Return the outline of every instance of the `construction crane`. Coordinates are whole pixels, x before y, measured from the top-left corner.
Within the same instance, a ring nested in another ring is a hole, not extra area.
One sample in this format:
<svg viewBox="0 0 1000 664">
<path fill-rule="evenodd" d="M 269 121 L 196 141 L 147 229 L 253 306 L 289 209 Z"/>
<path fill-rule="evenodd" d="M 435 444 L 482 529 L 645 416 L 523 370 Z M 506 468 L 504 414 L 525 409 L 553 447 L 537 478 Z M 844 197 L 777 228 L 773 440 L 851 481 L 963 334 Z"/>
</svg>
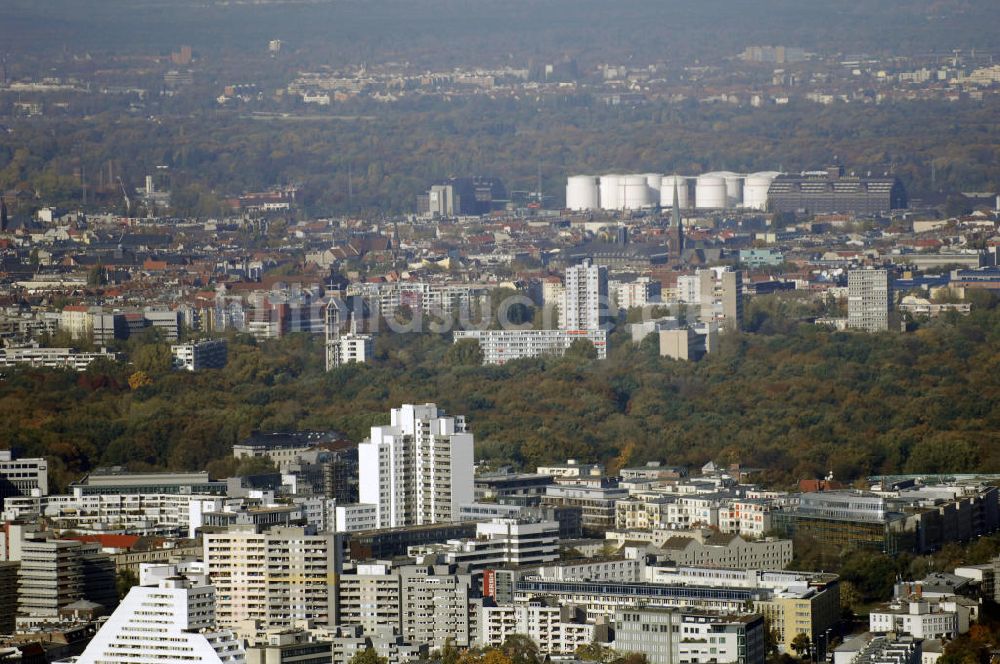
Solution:
<svg viewBox="0 0 1000 664">
<path fill-rule="evenodd" d="M 121 189 L 126 207 L 126 216 L 129 217 L 131 216 L 131 201 L 127 194 L 126 189 L 121 177 L 118 175 L 117 180 Z"/>
</svg>

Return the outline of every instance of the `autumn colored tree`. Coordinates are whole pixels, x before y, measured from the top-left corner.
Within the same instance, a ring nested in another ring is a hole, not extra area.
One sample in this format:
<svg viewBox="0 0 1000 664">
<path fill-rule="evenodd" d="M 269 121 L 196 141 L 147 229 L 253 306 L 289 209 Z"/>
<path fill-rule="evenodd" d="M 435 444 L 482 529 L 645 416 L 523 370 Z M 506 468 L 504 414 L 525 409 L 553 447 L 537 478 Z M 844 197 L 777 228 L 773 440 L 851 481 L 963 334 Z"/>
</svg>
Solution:
<svg viewBox="0 0 1000 664">
<path fill-rule="evenodd" d="M 360 650 L 353 655 L 349 664 L 388 664 L 388 659 L 385 657 L 379 656 L 372 646 L 367 648 Z"/>
<path fill-rule="evenodd" d="M 137 390 L 143 387 L 149 386 L 153 384 L 152 378 L 144 371 L 139 370 L 130 375 L 128 381 L 129 387 L 133 390 Z"/>
</svg>

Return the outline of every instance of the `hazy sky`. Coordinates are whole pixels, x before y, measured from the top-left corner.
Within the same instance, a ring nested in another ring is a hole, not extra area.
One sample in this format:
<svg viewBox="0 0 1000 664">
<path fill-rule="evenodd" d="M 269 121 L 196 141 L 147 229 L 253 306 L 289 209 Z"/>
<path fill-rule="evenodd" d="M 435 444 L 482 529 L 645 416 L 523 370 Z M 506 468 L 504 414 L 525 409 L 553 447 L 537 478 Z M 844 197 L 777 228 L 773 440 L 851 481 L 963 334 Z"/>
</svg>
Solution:
<svg viewBox="0 0 1000 664">
<path fill-rule="evenodd" d="M 4 0 L 0 5 L 0 42 L 7 53 L 94 52 L 134 53 L 165 52 L 184 42 L 208 54 L 258 50 L 265 40 L 278 37 L 305 56 L 361 59 L 440 55 L 444 59 L 494 58 L 503 53 L 516 59 L 564 53 L 585 59 L 621 58 L 631 54 L 643 59 L 731 56 L 750 44 L 784 44 L 823 51 L 910 52 L 949 51 L 954 48 L 990 48 L 1000 35 L 1000 4 L 994 0 L 910 0 L 827 1 L 811 0 L 527 0 L 341 0 L 264 4 L 178 0 Z"/>
</svg>

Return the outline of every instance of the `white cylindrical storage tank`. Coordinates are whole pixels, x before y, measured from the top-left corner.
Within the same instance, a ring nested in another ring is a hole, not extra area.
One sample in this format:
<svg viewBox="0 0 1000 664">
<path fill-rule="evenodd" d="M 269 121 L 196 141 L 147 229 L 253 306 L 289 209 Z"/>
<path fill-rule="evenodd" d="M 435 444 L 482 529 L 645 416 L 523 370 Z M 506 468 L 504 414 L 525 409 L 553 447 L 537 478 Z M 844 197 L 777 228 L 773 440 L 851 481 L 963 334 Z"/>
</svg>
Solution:
<svg viewBox="0 0 1000 664">
<path fill-rule="evenodd" d="M 739 208 L 743 203 L 743 196 L 744 176 L 741 174 L 731 173 L 726 175 L 727 199 L 727 207 L 732 208 Z"/>
<path fill-rule="evenodd" d="M 649 191 L 649 196 L 651 207 L 655 207 L 661 204 L 660 195 L 663 174 L 653 173 L 644 174 Z"/>
<path fill-rule="evenodd" d="M 765 210 L 767 203 L 767 197 L 770 186 L 773 181 L 780 173 L 773 171 L 767 171 L 749 174 L 746 178 L 743 191 L 743 207 L 756 210 Z"/>
<path fill-rule="evenodd" d="M 706 175 L 722 177 L 726 184 L 726 208 L 732 208 L 741 207 L 743 198 L 743 183 L 744 175 L 729 171 L 719 171 L 704 174 Z"/>
<path fill-rule="evenodd" d="M 726 185 L 726 181 L 724 177 L 716 174 L 705 174 L 698 177 L 696 181 L 695 194 L 695 207 L 698 209 L 722 209 L 726 207 L 727 194 Z"/>
<path fill-rule="evenodd" d="M 688 184 L 688 178 L 684 176 L 664 176 L 661 181 L 660 194 L 660 206 L 666 208 L 673 208 L 674 186 L 676 181 L 677 189 L 678 204 L 680 209 L 686 209 L 689 207 Z"/>
<path fill-rule="evenodd" d="M 621 180 L 623 176 L 616 174 L 608 174 L 600 177 L 599 192 L 599 202 L 601 209 L 608 210 L 620 210 L 622 207 L 620 199 L 621 197 Z"/>
<path fill-rule="evenodd" d="M 622 180 L 623 200 L 620 201 L 623 209 L 634 210 L 644 209 L 652 207 L 650 199 L 650 192 L 645 175 L 637 174 L 625 175 Z"/>
<path fill-rule="evenodd" d="M 568 177 L 566 191 L 566 205 L 567 209 L 579 211 L 594 210 L 599 209 L 599 191 L 596 177 L 582 175 Z"/>
</svg>

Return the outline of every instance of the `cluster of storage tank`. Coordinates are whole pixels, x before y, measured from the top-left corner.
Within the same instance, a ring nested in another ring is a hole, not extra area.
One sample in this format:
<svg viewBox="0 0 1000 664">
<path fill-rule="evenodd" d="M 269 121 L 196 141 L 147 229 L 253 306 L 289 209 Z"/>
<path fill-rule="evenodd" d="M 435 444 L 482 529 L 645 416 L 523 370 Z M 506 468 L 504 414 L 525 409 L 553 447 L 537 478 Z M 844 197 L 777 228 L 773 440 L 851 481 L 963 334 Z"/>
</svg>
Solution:
<svg viewBox="0 0 1000 664">
<path fill-rule="evenodd" d="M 771 171 L 743 174 L 719 170 L 693 177 L 652 173 L 640 174 L 611 174 L 600 176 L 577 175 L 568 178 L 566 192 L 566 208 L 576 211 L 601 210 L 611 211 L 636 210 L 672 207 L 675 185 L 677 190 L 679 207 L 705 210 L 716 209 L 745 209 L 762 210 L 766 208 L 768 191 L 771 183 L 780 173 Z"/>
</svg>

